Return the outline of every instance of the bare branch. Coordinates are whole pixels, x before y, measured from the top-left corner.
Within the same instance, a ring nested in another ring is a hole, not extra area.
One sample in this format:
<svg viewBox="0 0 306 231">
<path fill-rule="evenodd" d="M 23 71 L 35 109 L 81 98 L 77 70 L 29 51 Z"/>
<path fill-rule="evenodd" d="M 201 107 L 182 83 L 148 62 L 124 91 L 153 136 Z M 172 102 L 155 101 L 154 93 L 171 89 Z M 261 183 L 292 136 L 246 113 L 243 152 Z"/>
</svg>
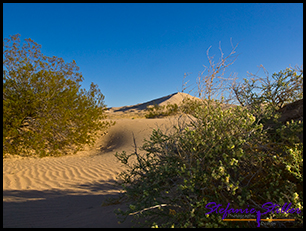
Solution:
<svg viewBox="0 0 306 231">
<path fill-rule="evenodd" d="M 159 204 L 161 205 L 157 205 L 147 208 L 143 209 L 139 211 L 131 213 L 128 215 L 133 215 L 144 212 L 145 211 L 150 210 L 155 208 L 159 208 L 167 206 L 177 207 L 181 207 L 182 206 L 175 205 L 163 204 Z"/>
<path fill-rule="evenodd" d="M 199 74 L 197 79 L 198 93 L 199 98 L 211 100 L 212 99 L 217 99 L 223 96 L 226 91 L 228 92 L 227 100 L 225 101 L 229 102 L 232 98 L 233 91 L 232 88 L 237 78 L 231 75 L 228 77 L 224 77 L 226 69 L 235 62 L 237 57 L 233 56 L 236 52 L 236 47 L 237 49 L 238 44 L 234 47 L 231 40 L 232 50 L 229 55 L 225 57 L 221 47 L 221 42 L 219 43 L 220 57 L 218 64 L 214 62 L 214 56 L 209 56 L 209 52 L 211 45 L 207 50 L 207 57 L 209 62 L 209 66 L 203 65 L 205 69 Z M 204 73 L 206 70 L 208 74 L 204 75 Z"/>
</svg>

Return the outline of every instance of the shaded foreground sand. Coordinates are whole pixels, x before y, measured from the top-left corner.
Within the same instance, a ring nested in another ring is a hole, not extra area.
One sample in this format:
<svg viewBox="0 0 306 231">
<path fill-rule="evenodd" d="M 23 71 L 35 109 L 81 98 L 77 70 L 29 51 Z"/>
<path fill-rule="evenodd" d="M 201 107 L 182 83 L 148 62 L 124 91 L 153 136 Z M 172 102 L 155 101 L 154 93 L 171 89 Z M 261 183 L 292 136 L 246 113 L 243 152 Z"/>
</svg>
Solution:
<svg viewBox="0 0 306 231">
<path fill-rule="evenodd" d="M 114 155 L 116 152 L 120 152 L 124 150 L 128 152 L 134 152 L 132 131 L 134 133 L 135 139 L 139 148 L 143 142 L 144 138 L 149 139 L 153 129 L 158 127 L 164 130 L 170 129 L 177 119 L 162 118 L 164 119 L 118 119 L 116 125 L 110 128 L 107 135 L 98 139 L 94 147 L 87 148 L 83 151 L 71 156 L 38 158 L 23 158 L 19 157 L 7 158 L 3 160 L 3 227 L 97 227 L 101 228 L 106 227 L 132 227 L 131 219 L 119 225 L 117 218 L 113 210 L 119 208 L 124 209 L 126 205 L 122 204 L 105 206 L 101 206 L 102 202 L 107 198 L 118 196 L 121 190 L 114 184 L 117 176 L 124 168 L 117 160 Z"/>
</svg>

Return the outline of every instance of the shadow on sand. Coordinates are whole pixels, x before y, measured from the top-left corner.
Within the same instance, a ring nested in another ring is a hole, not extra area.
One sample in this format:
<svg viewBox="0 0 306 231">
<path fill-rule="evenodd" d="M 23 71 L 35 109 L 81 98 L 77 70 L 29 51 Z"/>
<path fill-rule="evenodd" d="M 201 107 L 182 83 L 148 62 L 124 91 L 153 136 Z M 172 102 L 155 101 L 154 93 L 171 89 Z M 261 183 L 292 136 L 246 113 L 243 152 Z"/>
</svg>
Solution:
<svg viewBox="0 0 306 231">
<path fill-rule="evenodd" d="M 116 181 L 102 181 L 91 184 L 91 183 L 80 185 L 77 187 L 88 191 L 83 191 L 60 190 L 54 189 L 38 191 L 39 190 L 3 190 L 3 228 L 10 227 L 29 227 L 42 228 L 51 227 L 66 228 L 70 227 L 99 228 L 104 228 L 111 227 L 116 228 L 137 226 L 131 222 L 132 217 L 121 224 L 118 224 L 118 219 L 114 210 L 119 208 L 123 210 L 127 207 L 123 204 L 118 204 L 105 206 L 101 206 L 105 200 L 119 196 L 118 188 L 114 183 Z"/>
</svg>

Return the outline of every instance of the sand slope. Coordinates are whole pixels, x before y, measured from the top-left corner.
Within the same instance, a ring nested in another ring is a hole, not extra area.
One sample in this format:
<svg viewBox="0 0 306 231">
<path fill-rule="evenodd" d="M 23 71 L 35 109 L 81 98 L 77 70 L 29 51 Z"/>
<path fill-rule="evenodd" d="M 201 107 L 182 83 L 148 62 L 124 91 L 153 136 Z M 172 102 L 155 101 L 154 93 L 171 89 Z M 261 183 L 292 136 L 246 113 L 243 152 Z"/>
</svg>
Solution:
<svg viewBox="0 0 306 231">
<path fill-rule="evenodd" d="M 105 207 L 101 207 L 101 203 L 107 198 L 116 196 L 121 190 L 114 184 L 117 176 L 124 168 L 117 160 L 114 156 L 115 153 L 123 151 L 134 152 L 132 133 L 133 132 L 138 146 L 140 147 L 144 138 L 149 138 L 153 128 L 159 127 L 164 130 L 169 129 L 176 120 L 163 118 L 165 119 L 122 119 L 116 120 L 117 124 L 109 129 L 108 134 L 98 140 L 94 147 L 88 148 L 72 156 L 37 158 L 8 158 L 3 160 L 3 227 L 123 227 L 131 227 L 132 224 L 128 221 L 122 224 L 117 224 L 117 218 L 113 211 L 118 208 L 124 209 L 126 205 L 110 205 Z"/>
<path fill-rule="evenodd" d="M 112 112 L 119 112 L 134 111 L 138 111 L 145 110 L 147 107 L 148 106 L 156 104 L 160 106 L 165 106 L 168 104 L 177 104 L 177 105 L 181 104 L 184 99 L 187 98 L 191 99 L 195 99 L 199 100 L 199 98 L 192 96 L 186 93 L 181 92 L 177 92 L 172 94 L 159 98 L 143 103 L 138 104 L 129 106 L 117 107 L 112 107 L 107 109 Z"/>
</svg>

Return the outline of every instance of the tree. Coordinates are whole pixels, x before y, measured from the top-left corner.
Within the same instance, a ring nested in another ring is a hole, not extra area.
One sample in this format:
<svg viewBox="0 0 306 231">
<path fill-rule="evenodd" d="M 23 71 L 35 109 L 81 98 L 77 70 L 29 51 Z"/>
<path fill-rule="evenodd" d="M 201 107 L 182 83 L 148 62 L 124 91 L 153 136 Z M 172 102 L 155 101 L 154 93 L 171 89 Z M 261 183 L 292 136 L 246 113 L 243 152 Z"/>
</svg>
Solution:
<svg viewBox="0 0 306 231">
<path fill-rule="evenodd" d="M 104 96 L 95 84 L 91 84 L 89 91 L 80 88 L 80 83 L 84 79 L 74 60 L 70 63 L 65 63 L 63 59 L 55 56 L 49 57 L 42 54 L 39 45 L 29 38 L 22 45 L 20 41 L 20 34 L 4 39 L 3 46 L 3 149 L 5 153 L 24 155 L 38 154 L 39 156 L 54 155 L 71 151 L 77 152 L 84 144 L 93 144 L 98 131 L 108 128 L 112 123 L 104 121 L 105 113 Z"/>
</svg>

